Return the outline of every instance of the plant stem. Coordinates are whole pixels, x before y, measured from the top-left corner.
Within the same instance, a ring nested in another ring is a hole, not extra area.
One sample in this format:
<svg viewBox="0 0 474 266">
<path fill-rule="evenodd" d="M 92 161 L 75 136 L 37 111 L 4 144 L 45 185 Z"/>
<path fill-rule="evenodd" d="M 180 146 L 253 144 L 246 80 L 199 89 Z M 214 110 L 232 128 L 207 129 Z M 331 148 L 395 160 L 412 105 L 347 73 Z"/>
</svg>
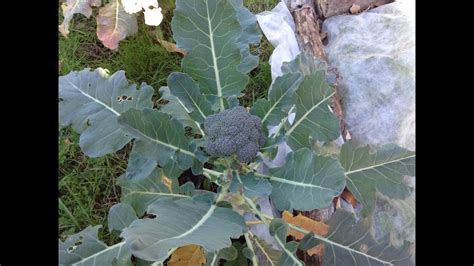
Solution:
<svg viewBox="0 0 474 266">
<path fill-rule="evenodd" d="M 214 253 L 213 258 L 211 262 L 210 266 L 214 266 L 218 256 L 217 257 L 217 253 Z"/>
<path fill-rule="evenodd" d="M 254 172 L 255 177 L 256 176 L 265 178 L 270 179 L 270 176 L 266 175 L 256 172 Z"/>
<path fill-rule="evenodd" d="M 248 233 L 244 233 L 245 241 L 246 239 L 247 246 L 252 252 L 252 260 L 253 266 L 258 266 L 258 261 L 256 256 L 255 253 L 252 242 L 251 241 Z"/>
<path fill-rule="evenodd" d="M 219 193 L 217 198 L 216 199 L 216 203 L 223 200 L 225 196 L 227 193 L 227 191 L 230 186 L 230 182 L 227 182 L 227 183 L 221 186 L 221 192 Z"/>
<path fill-rule="evenodd" d="M 215 202 L 218 203 L 216 202 L 222 201 L 227 193 L 227 191 L 230 186 L 230 182 L 229 182 L 220 187 L 223 189 L 221 191 L 218 195 Z M 159 261 L 155 262 L 152 264 L 150 264 L 154 266 L 163 265 L 164 259 L 163 261 Z M 168 254 L 165 259 L 169 257 L 177 248 L 176 248 L 169 250 Z M 208 169 L 204 169 L 207 170 L 211 171 L 213 170 Z"/>
<path fill-rule="evenodd" d="M 203 168 L 203 171 L 207 173 L 215 176 L 218 177 L 222 175 L 225 175 L 225 173 L 220 172 L 205 168 Z"/>
<path fill-rule="evenodd" d="M 199 128 L 200 133 L 203 137 L 206 136 L 206 135 L 202 129 L 201 128 L 198 122 L 195 121 L 195 125 L 196 123 L 198 130 Z"/>
<path fill-rule="evenodd" d="M 244 199 L 245 201 L 254 212 L 254 213 L 258 215 L 260 217 L 258 217 L 264 224 L 269 225 L 270 223 L 271 222 L 267 221 L 267 217 L 271 218 L 270 219 L 270 220 L 274 218 L 272 217 L 271 217 L 262 213 L 262 212 L 258 210 L 254 202 L 250 199 L 244 196 Z"/>
<path fill-rule="evenodd" d="M 220 172 L 205 168 L 203 168 L 203 171 L 206 173 L 213 175 L 217 177 L 224 175 L 226 175 L 226 173 L 222 172 Z M 270 176 L 259 173 L 255 171 L 251 171 L 253 172 L 255 176 L 261 177 L 269 179 L 270 177 Z M 259 164 L 255 165 L 258 166 L 258 165 Z"/>
<path fill-rule="evenodd" d="M 210 181 L 218 185 L 219 186 L 223 186 L 216 180 L 218 179 L 214 180 L 211 177 L 211 175 L 212 175 L 216 177 L 221 177 L 219 176 L 224 175 L 224 173 L 218 172 L 210 169 L 204 168 L 203 169 L 203 175 L 207 177 Z"/>
<path fill-rule="evenodd" d="M 283 118 L 278 126 L 277 130 L 269 137 L 275 139 L 277 135 L 278 137 L 278 135 L 280 131 L 283 127 L 285 123 L 286 120 L 288 119 L 289 115 Z M 293 106 L 292 108 L 289 113 L 293 110 Z"/>
<path fill-rule="evenodd" d="M 392 263 L 384 261 L 378 258 L 371 256 L 368 255 L 349 246 L 345 246 L 333 241 L 328 238 L 314 234 L 313 233 L 312 237 L 319 240 L 324 242 L 332 246 L 335 246 L 339 248 L 347 250 L 349 252 L 351 252 L 359 254 L 363 256 L 369 257 L 374 260 L 378 261 L 384 264 L 393 265 Z M 258 218 L 263 222 L 268 225 L 269 225 L 271 221 L 275 218 L 268 215 L 264 214 L 257 209 L 255 204 L 252 200 L 247 198 L 248 197 L 244 197 L 245 200 L 251 209 L 259 216 Z M 298 226 L 296 226 L 290 223 L 287 223 L 289 227 L 306 235 L 307 234 L 311 232 L 309 231 L 308 231 Z M 279 241 L 277 238 L 277 242 Z"/>
<path fill-rule="evenodd" d="M 263 223 L 269 226 L 274 217 L 265 214 L 260 211 L 252 200 L 244 196 L 244 199 L 247 204 L 253 211 Z M 325 237 L 320 236 L 316 234 L 313 234 L 312 237 L 329 244 L 335 246 L 348 250 L 350 252 L 359 253 L 365 256 L 368 256 L 359 251 L 349 247 L 344 246 Z M 228 183 L 222 187 L 222 191 L 219 195 L 216 201 L 217 202 L 223 199 L 231 183 Z M 302 233 L 306 235 L 311 232 L 304 229 L 289 223 L 288 224 L 289 227 Z M 377 258 L 371 257 L 373 259 L 381 262 L 385 264 L 393 265 Z M 255 172 L 255 175 L 267 178 L 269 178 L 268 176 L 260 174 Z M 213 172 L 216 172 L 208 169 L 204 169 Z M 244 235 L 247 241 L 248 236 Z M 220 176 L 220 172 L 217 172 Z M 254 265 L 258 265 L 255 262 Z"/>
<path fill-rule="evenodd" d="M 257 220 L 253 221 L 246 221 L 247 226 L 248 225 L 253 225 L 262 224 L 264 223 L 260 220 Z"/>
</svg>

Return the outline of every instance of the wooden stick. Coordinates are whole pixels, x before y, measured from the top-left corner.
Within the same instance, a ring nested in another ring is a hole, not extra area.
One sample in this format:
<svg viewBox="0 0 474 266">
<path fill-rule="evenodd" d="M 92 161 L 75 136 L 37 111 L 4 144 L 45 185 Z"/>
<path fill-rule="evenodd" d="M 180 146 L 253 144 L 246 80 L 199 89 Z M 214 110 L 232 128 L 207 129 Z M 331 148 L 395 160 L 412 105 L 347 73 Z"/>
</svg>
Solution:
<svg viewBox="0 0 474 266">
<path fill-rule="evenodd" d="M 298 42 L 301 50 L 310 53 L 315 58 L 326 61 L 327 60 L 321 35 L 320 26 L 321 19 L 320 18 L 315 11 L 313 0 L 291 0 L 290 5 L 290 10 L 294 18 Z M 331 100 L 331 108 L 340 121 L 340 128 L 343 139 L 346 140 L 347 132 L 346 126 L 344 122 L 343 110 L 342 109 L 341 98 L 336 86 L 334 88 L 336 93 Z"/>
<path fill-rule="evenodd" d="M 388 3 L 393 2 L 393 0 L 314 0 L 314 6 L 315 4 L 317 14 L 322 18 L 327 18 L 333 16 L 352 13 L 356 13 L 362 11 Z"/>
<path fill-rule="evenodd" d="M 321 39 L 319 21 L 312 0 L 292 0 L 290 3 L 290 10 L 294 18 L 296 29 L 296 33 L 299 44 L 302 51 L 308 51 L 314 56 L 320 59 L 326 60 L 326 56 L 324 50 L 324 46 Z"/>
<path fill-rule="evenodd" d="M 321 19 L 316 12 L 314 7 L 313 0 L 290 0 L 290 11 L 292 14 L 295 22 L 296 34 L 299 45 L 301 50 L 310 54 L 316 59 L 327 61 L 327 59 L 322 40 L 320 28 Z M 330 106 L 340 121 L 342 138 L 346 137 L 346 128 L 343 118 L 343 114 L 341 102 L 336 85 L 334 88 L 336 93 L 331 100 Z M 332 204 L 329 208 L 302 212 L 304 215 L 314 220 L 319 221 L 326 222 L 333 210 L 334 206 Z M 315 255 L 311 256 L 306 252 L 298 251 L 298 256 L 308 265 L 323 265 L 323 255 Z"/>
</svg>

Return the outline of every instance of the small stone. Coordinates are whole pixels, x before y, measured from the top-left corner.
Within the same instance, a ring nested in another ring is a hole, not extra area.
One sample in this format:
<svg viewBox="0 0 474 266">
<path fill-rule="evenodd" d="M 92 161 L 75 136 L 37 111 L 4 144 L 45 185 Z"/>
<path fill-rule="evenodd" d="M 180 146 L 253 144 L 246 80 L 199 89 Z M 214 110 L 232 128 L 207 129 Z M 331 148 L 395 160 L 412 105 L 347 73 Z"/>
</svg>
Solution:
<svg viewBox="0 0 474 266">
<path fill-rule="evenodd" d="M 350 9 L 350 13 L 353 14 L 358 13 L 360 10 L 361 9 L 359 5 L 355 4 L 353 4 Z"/>
</svg>

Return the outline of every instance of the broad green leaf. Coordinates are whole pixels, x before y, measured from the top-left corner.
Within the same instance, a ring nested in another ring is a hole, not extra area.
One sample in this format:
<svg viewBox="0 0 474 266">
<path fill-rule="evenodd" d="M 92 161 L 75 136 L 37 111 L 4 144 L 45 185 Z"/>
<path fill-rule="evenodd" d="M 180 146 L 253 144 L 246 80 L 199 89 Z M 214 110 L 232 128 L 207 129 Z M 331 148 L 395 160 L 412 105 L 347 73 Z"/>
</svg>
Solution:
<svg viewBox="0 0 474 266">
<path fill-rule="evenodd" d="M 123 130 L 130 134 L 134 138 L 141 140 L 134 143 L 136 150 L 144 157 L 150 159 L 154 158 L 160 166 L 165 166 L 171 161 L 176 162 L 181 170 L 185 170 L 189 168 L 193 165 L 193 161 L 196 157 L 190 149 L 185 132 L 180 122 L 168 115 L 157 110 L 147 108 L 142 110 L 131 109 L 121 115 L 118 119 L 119 124 L 121 125 Z"/>
<path fill-rule="evenodd" d="M 104 45 L 106 47 L 113 50 L 118 48 L 118 43 L 122 40 L 138 31 L 137 21 L 135 15 L 127 13 L 124 9 L 122 5 L 119 0 L 112 0 L 107 4 L 98 10 L 99 12 L 96 18 L 97 22 L 97 35 L 99 39 Z"/>
<path fill-rule="evenodd" d="M 283 62 L 281 67 L 282 73 L 299 73 L 305 76 L 310 75 L 314 73 L 322 70 L 326 72 L 326 81 L 329 73 L 327 72 L 328 67 L 326 61 L 315 58 L 314 59 L 313 55 L 309 52 L 304 51 L 298 54 L 294 60 L 287 62 Z"/>
<path fill-rule="evenodd" d="M 66 38 L 69 33 L 69 23 L 72 19 L 74 14 L 81 14 L 89 18 L 92 13 L 92 6 L 97 7 L 101 5 L 101 0 L 68 0 L 61 5 L 64 19 L 61 25 L 59 25 L 59 30 Z"/>
<path fill-rule="evenodd" d="M 259 57 L 255 55 L 251 54 L 250 50 L 244 47 L 248 46 L 246 45 L 243 47 L 245 48 L 241 50 L 242 59 L 242 63 L 239 65 L 237 69 L 241 72 L 245 74 L 249 73 L 258 66 L 259 61 Z"/>
<path fill-rule="evenodd" d="M 403 183 L 403 176 L 415 176 L 415 153 L 393 144 L 385 145 L 376 149 L 366 146 L 358 146 L 354 141 L 348 141 L 341 147 L 340 159 L 341 165 L 344 167 L 347 178 L 347 186 L 356 198 L 363 206 L 362 215 L 366 216 L 373 212 L 375 204 L 375 195 L 377 191 L 390 198 L 401 199 L 405 198 L 411 194 L 412 188 Z"/>
<path fill-rule="evenodd" d="M 242 0 L 229 0 L 229 1 L 237 12 L 237 18 L 241 27 L 243 31 L 241 35 L 238 40 L 238 41 L 242 43 L 246 43 L 248 48 L 248 44 L 257 44 L 260 42 L 262 35 L 260 29 L 258 25 L 256 16 L 248 9 L 244 5 Z"/>
<path fill-rule="evenodd" d="M 218 265 L 220 258 L 218 256 L 218 252 L 213 252 L 215 253 L 208 253 L 206 256 L 206 262 L 205 266 L 218 266 L 219 264 Z"/>
<path fill-rule="evenodd" d="M 206 256 L 206 262 L 205 266 L 217 266 L 219 265 L 219 261 L 222 259 L 226 261 L 233 261 L 237 259 L 239 254 L 239 252 L 237 248 L 236 247 L 236 243 L 237 243 L 241 244 L 239 242 L 235 242 L 232 246 L 225 248 L 222 249 L 217 252 L 211 253 L 207 253 Z"/>
<path fill-rule="evenodd" d="M 231 97 L 227 97 L 225 102 L 224 103 L 225 107 L 227 108 L 225 109 L 230 109 L 240 105 L 240 103 L 238 97 L 234 96 L 229 96 Z"/>
<path fill-rule="evenodd" d="M 173 179 L 177 179 L 184 171 L 178 166 L 178 164 L 171 160 L 167 162 L 167 164 L 161 167 L 163 170 L 164 175 L 168 177 Z"/>
<path fill-rule="evenodd" d="M 242 28 L 239 23 L 236 10 L 229 1 L 215 0 L 177 0 L 172 23 L 173 36 L 178 47 L 186 50 L 187 54 L 182 61 L 182 69 L 198 82 L 202 93 L 207 96 L 216 107 L 217 103 L 223 111 L 224 107 L 223 96 L 239 96 L 250 78 L 238 70 L 238 66 L 242 63 L 241 46 L 239 39 L 242 33 Z"/>
<path fill-rule="evenodd" d="M 142 153 L 142 149 L 143 145 L 146 145 L 146 141 L 140 140 L 135 140 L 132 150 L 130 154 L 127 167 L 126 174 L 127 179 L 132 180 L 137 180 L 142 179 L 148 177 L 151 173 L 158 165 L 156 158 L 150 157 L 146 154 Z M 168 177 L 175 178 L 179 177 L 183 170 L 179 168 L 177 164 L 170 160 L 167 164 L 162 167 Z M 199 161 L 195 161 L 195 164 L 202 166 L 203 165 Z"/>
<path fill-rule="evenodd" d="M 237 255 L 235 259 L 228 259 L 222 264 L 225 266 L 245 266 L 249 265 L 247 258 L 244 256 L 243 252 L 245 248 L 243 246 L 240 242 L 234 242 L 232 245 L 235 249 L 237 251 Z M 214 264 L 216 266 L 220 264 Z"/>
<path fill-rule="evenodd" d="M 334 197 L 338 196 L 343 190 L 345 186 L 345 181 L 344 170 L 338 160 L 329 157 L 319 156 L 307 148 L 303 148 L 287 155 L 285 167 L 270 169 L 270 173 L 267 177 L 274 188 L 270 196 L 278 210 L 290 210 L 295 209 L 305 211 L 309 210 L 326 208 L 330 205 Z"/>
<path fill-rule="evenodd" d="M 235 192 L 243 187 L 243 193 L 246 197 L 251 198 L 263 196 L 267 197 L 271 194 L 272 186 L 269 181 L 263 178 L 256 177 L 252 172 L 245 175 L 239 175 L 238 173 L 234 173 L 234 177 L 233 177 L 230 189 L 231 192 Z"/>
<path fill-rule="evenodd" d="M 167 84 L 170 92 L 180 100 L 189 112 L 191 117 L 196 121 L 203 124 L 205 119 L 208 115 L 213 114 L 210 103 L 207 100 L 201 93 L 199 88 L 195 81 L 186 74 L 174 72 L 175 73 L 170 74 L 167 80 Z"/>
<path fill-rule="evenodd" d="M 153 106 L 151 99 L 154 90 L 149 86 L 143 83 L 138 90 L 135 84 L 130 86 L 123 71 L 119 71 L 110 76 L 107 73 L 105 69 L 99 68 L 93 71 L 86 69 L 78 72 L 74 71 L 64 76 L 59 77 L 59 123 L 64 126 L 71 125 L 74 130 L 81 134 L 79 143 L 85 154 L 91 157 L 97 157 L 120 150 L 126 144 L 131 141 L 131 137 L 121 130 L 117 122 L 117 118 L 124 112 L 132 108 L 140 109 Z"/>
<path fill-rule="evenodd" d="M 125 242 L 121 242 L 112 246 L 108 246 L 97 238 L 98 230 L 102 225 L 97 225 L 95 226 L 90 226 L 80 232 L 69 237 L 64 241 L 59 241 L 59 265 L 119 265 L 132 265 L 131 258 L 131 253 Z"/>
<path fill-rule="evenodd" d="M 180 186 L 178 190 L 180 194 L 191 196 L 194 195 L 195 190 L 195 186 L 193 182 L 191 181 L 189 181 L 184 184 Z"/>
<path fill-rule="evenodd" d="M 158 261 L 165 259 L 170 249 L 190 244 L 200 245 L 208 252 L 213 252 L 231 245 L 230 238 L 237 238 L 242 234 L 246 227 L 243 217 L 228 208 L 224 208 L 205 202 L 200 201 L 190 198 L 186 198 L 175 200 L 168 198 L 163 198 L 151 204 L 148 208 L 147 213 L 156 215 L 157 218 L 136 220 L 127 228 L 122 231 L 121 235 L 126 241 L 134 255 L 145 260 Z"/>
<path fill-rule="evenodd" d="M 160 261 L 162 262 L 156 261 L 158 262 L 152 262 L 140 259 L 135 257 L 136 265 L 133 266 L 165 266 L 164 262 Z"/>
<path fill-rule="evenodd" d="M 140 142 L 147 142 L 140 140 L 135 140 L 131 151 L 129 156 L 128 163 L 126 171 L 126 178 L 129 180 L 138 180 L 143 179 L 149 176 L 152 172 L 158 165 L 158 161 L 154 158 L 146 157 L 144 153 L 143 155 L 140 147 L 147 144 L 141 144 Z"/>
<path fill-rule="evenodd" d="M 204 135 L 204 131 L 201 128 L 200 124 L 191 118 L 190 114 L 191 112 L 178 97 L 172 95 L 168 87 L 160 87 L 159 91 L 163 99 L 169 101 L 165 105 L 161 106 L 160 111 L 168 114 L 172 116 L 180 122 L 184 128 L 187 127 L 191 128 L 192 132 L 197 134 Z"/>
<path fill-rule="evenodd" d="M 325 75 L 324 71 L 319 71 L 312 74 L 305 76 L 301 84 L 296 92 L 296 103 L 295 108 L 296 112 L 295 119 L 286 131 L 287 141 L 288 145 L 294 150 L 304 147 L 312 147 L 312 141 L 322 141 L 326 142 L 334 140 L 340 135 L 339 121 L 336 116 L 332 113 L 329 107 L 329 100 L 335 93 L 325 80 Z"/>
<path fill-rule="evenodd" d="M 181 198 L 190 197 L 187 189 L 183 191 L 182 187 L 189 187 L 186 184 L 178 188 L 178 183 L 177 179 L 171 179 L 171 184 L 163 178 L 163 170 L 157 167 L 147 178 L 139 180 L 129 180 L 123 175 L 119 178 L 118 183 L 121 187 L 122 195 L 120 202 L 130 204 L 133 208 L 138 216 L 142 216 L 150 204 L 159 199 L 164 197 Z"/>
<path fill-rule="evenodd" d="M 225 260 L 230 261 L 237 259 L 238 255 L 238 251 L 236 247 L 233 244 L 232 246 L 219 250 L 218 255 L 221 258 Z"/>
<path fill-rule="evenodd" d="M 261 39 L 261 35 L 259 27 L 257 23 L 256 16 L 250 12 L 247 8 L 243 6 L 243 0 L 230 0 L 230 2 L 233 6 L 237 13 L 237 18 L 241 27 L 243 31 L 241 35 L 238 40 L 238 43 L 240 47 L 242 58 L 242 63 L 238 66 L 238 70 L 246 75 L 248 73 L 257 66 L 259 60 L 258 56 L 253 55 L 250 53 L 249 44 L 258 44 Z"/>
<path fill-rule="evenodd" d="M 136 215 L 134 210 L 131 205 L 124 203 L 118 203 L 111 207 L 109 211 L 107 221 L 108 219 L 108 228 L 111 233 L 113 231 L 111 230 L 116 230 L 120 232 L 123 228 L 127 227 L 135 220 L 139 218 Z"/>
<path fill-rule="evenodd" d="M 300 242 L 300 248 L 306 250 L 318 244 L 324 244 L 325 248 L 324 257 L 324 265 L 414 265 L 412 258 L 412 250 L 410 245 L 399 247 L 395 247 L 391 245 L 388 238 L 380 242 L 376 242 L 370 233 L 367 219 L 362 219 L 357 222 L 353 214 L 342 209 L 338 209 L 331 217 L 328 221 L 329 229 L 328 237 L 322 237 L 316 236 L 311 233 L 306 235 Z"/>
<path fill-rule="evenodd" d="M 268 99 L 259 99 L 253 106 L 251 110 L 252 114 L 256 115 L 262 119 L 262 124 L 266 126 L 275 126 L 281 123 L 284 118 L 288 117 L 288 112 L 295 102 L 295 93 L 302 81 L 302 75 L 298 73 L 289 73 L 276 78 L 269 92 Z"/>
<path fill-rule="evenodd" d="M 254 235 L 251 233 L 245 233 L 244 235 L 246 242 L 246 246 L 242 251 L 245 257 L 251 261 L 252 261 L 252 265 L 260 265 L 264 263 L 266 263 L 266 261 L 262 262 L 259 261 L 257 256 L 256 253 L 256 248 L 253 243 L 254 242 L 253 237 Z"/>
<path fill-rule="evenodd" d="M 276 250 L 268 246 L 264 241 L 260 241 L 260 240 L 256 238 L 252 238 L 251 237 L 256 256 L 258 260 L 259 266 L 273 266 L 277 265 L 278 260 L 282 254 L 282 251 Z"/>
<path fill-rule="evenodd" d="M 282 219 L 276 218 L 271 221 L 270 227 L 270 233 L 275 239 L 278 244 L 283 251 L 280 256 L 276 265 L 279 266 L 291 266 L 289 265 L 298 266 L 302 266 L 306 265 L 296 256 L 296 251 L 298 246 L 297 242 L 293 241 L 286 243 L 286 238 L 288 231 L 288 226 Z"/>
<path fill-rule="evenodd" d="M 202 190 L 195 190 L 193 195 L 193 199 L 196 201 L 205 203 L 210 204 L 211 204 L 215 201 L 216 197 L 216 193 L 210 191 Z M 232 206 L 228 206 L 231 205 L 224 201 L 221 201 L 217 203 L 218 207 L 230 208 Z"/>
</svg>

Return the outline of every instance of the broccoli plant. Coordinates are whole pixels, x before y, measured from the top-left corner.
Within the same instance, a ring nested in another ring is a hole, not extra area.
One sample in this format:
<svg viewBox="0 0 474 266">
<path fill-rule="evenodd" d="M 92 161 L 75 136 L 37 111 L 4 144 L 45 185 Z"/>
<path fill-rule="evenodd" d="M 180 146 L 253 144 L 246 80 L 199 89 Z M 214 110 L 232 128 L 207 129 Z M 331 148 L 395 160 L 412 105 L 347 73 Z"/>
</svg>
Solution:
<svg viewBox="0 0 474 266">
<path fill-rule="evenodd" d="M 159 88 L 160 100 L 157 108 L 152 100 L 154 90 L 148 84 L 129 84 L 122 70 L 110 75 L 105 69 L 75 71 L 59 78 L 59 124 L 71 127 L 80 134 L 80 145 L 86 156 L 97 157 L 116 152 L 132 141 L 127 169 L 117 182 L 122 188 L 121 202 L 111 207 L 108 218 L 108 230 L 119 232 L 123 241 L 109 247 L 97 238 L 98 226 L 91 226 L 59 243 L 59 264 L 92 265 L 158 265 L 182 263 L 189 265 L 219 265 L 224 261 L 229 265 L 304 265 L 296 250 L 322 255 L 326 265 L 412 265 L 412 244 L 392 245 L 389 233 L 376 238 L 371 224 L 377 194 L 396 199 L 405 199 L 413 190 L 403 182 L 404 176 L 414 176 L 415 153 L 392 144 L 374 147 L 348 141 L 331 153 L 325 150 L 340 136 L 339 123 L 328 104 L 335 90 L 327 83 L 325 69 L 307 65 L 310 60 L 302 55 L 282 67 L 283 74 L 274 80 L 266 98 L 258 100 L 250 109 L 239 105 L 238 100 L 249 79 L 248 73 L 258 65 L 258 57 L 250 52 L 250 45 L 258 43 L 261 37 L 255 18 L 242 4 L 242 0 L 177 0 L 171 27 L 178 46 L 186 51 L 182 64 L 183 73 L 172 73 L 167 80 L 167 87 Z M 318 223 L 314 221 L 296 222 L 290 212 L 305 211 L 328 208 L 334 211 L 328 221 Z M 343 193 L 351 193 L 363 210 L 356 213 L 334 205 Z M 178 179 L 185 171 L 205 177 L 212 185 L 196 187 L 192 182 L 180 183 Z M 279 167 L 267 162 L 283 154 L 285 161 Z M 324 230 L 306 226 L 314 223 Z"/>
<path fill-rule="evenodd" d="M 251 114 L 243 107 L 237 106 L 230 109 L 208 116 L 204 123 L 204 130 L 207 135 L 204 150 L 210 155 L 218 157 L 227 157 L 235 154 L 240 162 L 250 162 L 256 157 L 260 147 L 265 143 L 265 136 L 262 132 L 262 124 L 260 118 Z"/>
</svg>

